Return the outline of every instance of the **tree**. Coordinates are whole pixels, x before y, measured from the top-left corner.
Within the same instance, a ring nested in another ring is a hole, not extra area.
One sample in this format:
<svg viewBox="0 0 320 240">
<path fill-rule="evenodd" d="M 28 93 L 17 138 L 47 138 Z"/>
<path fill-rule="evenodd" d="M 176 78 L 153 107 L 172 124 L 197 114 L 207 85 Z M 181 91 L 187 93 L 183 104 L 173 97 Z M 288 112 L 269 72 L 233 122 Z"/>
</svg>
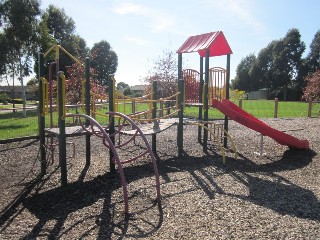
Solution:
<svg viewBox="0 0 320 240">
<path fill-rule="evenodd" d="M 282 61 L 287 63 L 284 68 L 286 77 L 282 87 L 284 88 L 284 99 L 287 100 L 287 93 L 288 87 L 296 91 L 301 96 L 303 90 L 302 88 L 303 82 L 303 78 L 299 78 L 299 73 L 302 66 L 302 55 L 305 50 L 305 43 L 301 41 L 301 36 L 299 30 L 294 28 L 288 31 L 288 32 L 283 40 L 284 50 Z"/>
<path fill-rule="evenodd" d="M 154 80 L 158 81 L 158 97 L 167 97 L 173 95 L 176 91 L 177 82 L 178 66 L 175 52 L 169 50 L 165 50 L 161 53 L 163 54 L 153 61 L 153 65 L 149 72 L 148 76 L 144 78 L 144 81 L 150 84 L 150 88 Z"/>
<path fill-rule="evenodd" d="M 310 46 L 310 52 L 307 57 L 306 59 L 308 67 L 308 72 L 310 73 L 314 72 L 318 69 L 320 68 L 320 29 L 315 35 Z"/>
<path fill-rule="evenodd" d="M 254 66 L 255 66 L 257 59 L 255 55 L 251 54 L 244 58 L 243 58 L 237 67 L 236 72 L 236 76 L 233 82 L 232 83 L 232 89 L 244 90 L 245 91 L 249 92 L 254 90 L 258 90 L 259 86 L 256 82 L 258 79 L 252 77 L 252 71 Z"/>
<path fill-rule="evenodd" d="M 305 49 L 305 45 L 301 40 L 300 32 L 296 29 L 290 29 L 285 37 L 279 40 L 275 40 L 268 44 L 268 46 L 260 51 L 255 61 L 247 62 L 251 59 L 244 59 L 244 61 L 240 63 L 237 69 L 239 73 L 235 81 L 249 89 L 263 88 L 267 88 L 276 94 L 280 92 L 284 92 L 284 98 L 286 101 L 288 89 L 297 93 L 300 91 L 300 97 L 302 92 L 303 66 L 302 55 Z M 251 79 L 250 84 L 246 83 L 244 79 Z"/>
<path fill-rule="evenodd" d="M 14 91 L 14 84 L 15 76 L 18 75 L 23 89 L 22 93 L 24 109 L 24 117 L 26 116 L 25 105 L 26 100 L 23 81 L 23 77 L 27 76 L 32 72 L 31 64 L 33 49 L 35 48 L 36 38 L 37 37 L 36 32 L 38 22 L 37 17 L 40 13 L 39 5 L 40 5 L 38 0 L 6 0 L 0 2 L 0 13 L 2 30 L 0 38 L 1 44 L 1 51 L 3 59 L 0 68 L 2 74 L 8 75 L 12 77 L 13 85 L 13 93 Z"/>
<path fill-rule="evenodd" d="M 317 70 L 317 71 L 310 75 L 306 78 L 307 84 L 307 85 L 304 90 L 304 94 L 302 98 L 306 100 L 320 101 L 320 70 Z"/>
<path fill-rule="evenodd" d="M 123 94 L 126 89 L 130 89 L 130 86 L 127 84 L 123 82 L 119 82 L 118 84 L 117 82 L 117 90 L 122 92 Z"/>
<path fill-rule="evenodd" d="M 38 94 L 39 88 L 39 82 L 37 78 L 35 77 L 31 79 L 27 82 L 27 84 L 29 93 L 31 93 L 34 99 L 39 100 Z"/>
<path fill-rule="evenodd" d="M 277 41 L 273 40 L 275 41 L 270 42 L 265 48 L 261 49 L 257 57 L 257 61 L 253 67 L 252 74 L 255 78 L 259 79 L 260 84 L 261 88 L 266 88 L 269 90 L 273 89 L 273 77 L 272 73 L 273 63 L 273 51 L 275 44 L 276 46 Z"/>
<path fill-rule="evenodd" d="M 125 96 L 129 96 L 132 95 L 132 91 L 131 91 L 130 87 L 126 88 L 125 88 L 123 92 L 123 93 Z"/>
<path fill-rule="evenodd" d="M 42 14 L 38 29 L 39 33 L 39 46 L 42 51 L 46 51 L 55 44 L 58 44 L 68 51 L 72 56 L 83 62 L 88 53 L 89 49 L 87 48 L 85 40 L 75 33 L 76 28 L 74 20 L 71 17 L 67 16 L 64 10 L 54 6 L 55 5 L 50 5 L 43 14 Z M 63 53 L 59 54 L 59 70 L 66 71 L 67 67 L 72 65 L 75 61 Z M 47 62 L 54 61 L 55 59 L 55 55 L 53 51 L 46 58 Z M 37 62 L 35 65 L 35 69 L 37 69 Z"/>
<path fill-rule="evenodd" d="M 69 68 L 68 66 L 67 71 L 65 75 L 66 77 L 66 84 L 65 88 L 66 94 L 66 103 L 69 104 L 76 104 L 81 103 L 84 97 L 83 94 L 83 82 L 85 78 L 85 71 L 84 67 L 79 65 L 79 64 L 74 63 Z M 93 97 L 93 95 L 96 100 L 102 99 L 106 99 L 107 95 L 106 88 L 107 87 L 99 85 L 97 81 L 90 77 L 90 91 L 91 97 Z M 53 87 L 53 91 L 56 95 L 57 88 L 57 85 L 55 80 L 54 79 Z M 94 71 L 91 67 L 90 71 L 90 75 L 93 76 Z"/>
<path fill-rule="evenodd" d="M 91 60 L 92 58 L 91 66 L 95 71 L 96 76 L 101 86 L 102 85 L 107 86 L 108 84 L 108 78 L 109 74 L 113 74 L 116 72 L 118 64 L 118 58 L 116 54 L 111 48 L 110 44 L 106 41 L 101 41 L 99 42 L 94 44 L 94 45 L 91 50 Z"/>
</svg>

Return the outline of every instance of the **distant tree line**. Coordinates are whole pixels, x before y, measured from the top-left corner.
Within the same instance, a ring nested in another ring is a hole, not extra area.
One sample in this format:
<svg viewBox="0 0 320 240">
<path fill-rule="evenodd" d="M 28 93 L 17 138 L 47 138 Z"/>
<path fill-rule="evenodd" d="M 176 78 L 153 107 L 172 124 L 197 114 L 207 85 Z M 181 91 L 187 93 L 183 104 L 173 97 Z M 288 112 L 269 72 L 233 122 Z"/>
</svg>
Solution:
<svg viewBox="0 0 320 240">
<path fill-rule="evenodd" d="M 301 36 L 299 30 L 294 28 L 288 31 L 285 37 L 271 42 L 265 48 L 261 49 L 257 56 L 254 54 L 250 54 L 241 60 L 236 70 L 236 75 L 230 86 L 234 89 L 243 90 L 247 92 L 258 90 L 263 88 L 268 89 L 269 94 L 269 98 L 277 97 L 284 100 L 301 100 L 302 96 L 305 99 L 316 99 L 320 97 L 320 79 L 315 80 L 316 77 L 310 78 L 314 73 L 320 69 L 320 30 L 316 33 L 310 46 L 310 51 L 304 59 L 302 56 L 306 48 L 305 43 L 301 40 Z M 312 94 L 306 94 L 306 89 L 310 81 L 316 87 L 310 87 L 314 90 Z"/>
</svg>

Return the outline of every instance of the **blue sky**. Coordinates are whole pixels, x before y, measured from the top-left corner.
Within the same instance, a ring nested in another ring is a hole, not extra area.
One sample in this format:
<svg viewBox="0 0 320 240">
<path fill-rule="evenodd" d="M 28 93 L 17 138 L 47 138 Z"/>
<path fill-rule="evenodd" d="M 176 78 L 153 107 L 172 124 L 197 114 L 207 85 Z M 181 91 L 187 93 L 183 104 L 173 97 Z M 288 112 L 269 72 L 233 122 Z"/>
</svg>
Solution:
<svg viewBox="0 0 320 240">
<path fill-rule="evenodd" d="M 216 31 L 222 31 L 233 51 L 231 58 L 231 79 L 235 76 L 237 64 L 250 53 L 256 54 L 269 43 L 273 40 L 279 39 L 285 36 L 289 29 L 298 28 L 306 47 L 305 56 L 309 51 L 309 46 L 315 34 L 320 28 L 319 14 L 320 0 L 219 0 L 170 0 L 153 1 L 146 0 L 42 0 L 41 8 L 45 10 L 50 3 L 62 9 L 75 21 L 77 33 L 86 40 L 88 46 L 92 47 L 94 43 L 104 40 L 108 41 L 118 56 L 119 64 L 116 74 L 117 82 L 123 81 L 131 85 L 141 84 L 141 79 L 146 76 L 154 60 L 160 56 L 165 49 L 176 51 L 189 36 Z M 197 53 L 183 54 L 184 67 L 199 69 L 199 57 Z M 210 66 L 226 67 L 226 56 L 210 58 Z"/>
</svg>

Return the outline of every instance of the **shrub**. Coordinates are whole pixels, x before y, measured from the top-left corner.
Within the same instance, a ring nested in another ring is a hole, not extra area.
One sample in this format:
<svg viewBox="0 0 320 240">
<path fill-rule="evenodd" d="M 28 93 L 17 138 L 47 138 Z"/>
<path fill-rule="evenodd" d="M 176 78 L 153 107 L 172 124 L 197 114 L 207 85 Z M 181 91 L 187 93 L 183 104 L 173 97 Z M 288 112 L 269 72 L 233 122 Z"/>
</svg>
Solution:
<svg viewBox="0 0 320 240">
<path fill-rule="evenodd" d="M 236 90 L 230 90 L 230 99 L 235 100 L 241 99 L 245 99 L 246 98 L 245 94 L 246 95 L 245 91 L 234 89 Z"/>
<path fill-rule="evenodd" d="M 9 96 L 5 93 L 1 93 L 0 96 L 0 102 L 4 102 L 2 103 L 7 102 L 8 102 L 9 98 L 10 100 Z"/>
<path fill-rule="evenodd" d="M 14 100 L 10 99 L 9 98 L 8 102 L 14 104 L 12 103 L 17 104 L 22 104 L 23 102 L 22 98 L 15 98 L 17 99 L 12 99 Z"/>
</svg>

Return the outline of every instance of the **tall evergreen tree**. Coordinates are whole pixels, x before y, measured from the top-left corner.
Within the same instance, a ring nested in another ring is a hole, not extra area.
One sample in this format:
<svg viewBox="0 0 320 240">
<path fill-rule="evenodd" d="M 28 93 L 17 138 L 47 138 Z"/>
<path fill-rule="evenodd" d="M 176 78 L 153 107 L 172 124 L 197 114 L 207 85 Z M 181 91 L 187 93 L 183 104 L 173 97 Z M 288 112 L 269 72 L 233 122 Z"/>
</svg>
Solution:
<svg viewBox="0 0 320 240">
<path fill-rule="evenodd" d="M 310 46 L 310 52 L 307 57 L 306 61 L 307 61 L 308 68 L 308 72 L 311 73 L 315 72 L 318 69 L 320 69 L 320 29 L 315 35 Z"/>
<path fill-rule="evenodd" d="M 95 71 L 98 82 L 99 81 L 100 85 L 107 86 L 108 84 L 108 76 L 109 74 L 113 74 L 116 72 L 118 64 L 118 59 L 117 55 L 111 48 L 110 44 L 106 41 L 105 42 L 104 40 L 97 43 L 95 43 L 91 50 L 91 60 L 92 58 L 91 66 Z"/>
</svg>

